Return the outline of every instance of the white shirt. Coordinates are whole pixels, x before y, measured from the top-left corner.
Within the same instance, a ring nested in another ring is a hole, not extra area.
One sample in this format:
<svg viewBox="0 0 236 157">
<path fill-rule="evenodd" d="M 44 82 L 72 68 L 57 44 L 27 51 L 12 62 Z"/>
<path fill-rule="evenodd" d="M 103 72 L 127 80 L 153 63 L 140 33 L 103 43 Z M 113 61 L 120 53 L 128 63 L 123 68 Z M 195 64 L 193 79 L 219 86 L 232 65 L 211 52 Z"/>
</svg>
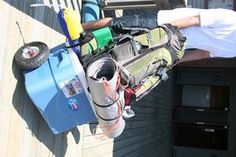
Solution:
<svg viewBox="0 0 236 157">
<path fill-rule="evenodd" d="M 162 10 L 158 12 L 158 24 L 169 23 L 178 19 L 186 18 L 187 17 L 196 15 L 200 15 L 200 27 L 191 27 L 180 30 L 187 38 L 187 48 L 195 48 L 205 50 L 210 52 L 210 57 L 236 57 L 236 12 L 231 10 L 223 9 L 206 9 L 184 8 L 180 8 L 172 10 Z"/>
</svg>

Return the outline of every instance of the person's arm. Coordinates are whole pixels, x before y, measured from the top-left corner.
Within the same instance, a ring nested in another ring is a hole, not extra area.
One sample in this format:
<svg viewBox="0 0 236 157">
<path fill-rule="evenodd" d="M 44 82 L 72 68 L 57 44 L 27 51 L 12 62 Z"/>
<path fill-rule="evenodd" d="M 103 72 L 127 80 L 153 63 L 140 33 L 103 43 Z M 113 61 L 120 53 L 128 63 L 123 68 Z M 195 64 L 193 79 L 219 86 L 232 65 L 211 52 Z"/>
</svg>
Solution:
<svg viewBox="0 0 236 157">
<path fill-rule="evenodd" d="M 191 16 L 186 18 L 180 19 L 172 22 L 170 23 L 180 29 L 186 28 L 192 26 L 198 26 L 202 25 L 200 23 L 200 16 L 198 15 L 196 16 Z"/>
<path fill-rule="evenodd" d="M 85 23 L 82 24 L 83 29 L 86 30 L 98 29 L 99 28 L 111 25 L 112 19 L 113 18 L 108 17 L 106 18 L 100 19 L 98 20 Z"/>
</svg>

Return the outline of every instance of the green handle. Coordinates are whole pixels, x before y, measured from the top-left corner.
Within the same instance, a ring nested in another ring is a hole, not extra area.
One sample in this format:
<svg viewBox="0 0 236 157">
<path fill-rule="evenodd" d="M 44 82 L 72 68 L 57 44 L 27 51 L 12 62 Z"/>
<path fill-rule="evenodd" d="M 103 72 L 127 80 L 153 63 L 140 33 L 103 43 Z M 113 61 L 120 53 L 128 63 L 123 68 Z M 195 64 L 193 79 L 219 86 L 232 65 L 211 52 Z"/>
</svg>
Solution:
<svg viewBox="0 0 236 157">
<path fill-rule="evenodd" d="M 109 27 L 104 27 L 102 28 L 101 28 L 92 32 L 92 33 L 94 36 L 96 40 L 97 44 L 97 48 L 103 48 L 104 46 L 108 46 L 108 45 L 112 40 L 112 34 Z"/>
</svg>

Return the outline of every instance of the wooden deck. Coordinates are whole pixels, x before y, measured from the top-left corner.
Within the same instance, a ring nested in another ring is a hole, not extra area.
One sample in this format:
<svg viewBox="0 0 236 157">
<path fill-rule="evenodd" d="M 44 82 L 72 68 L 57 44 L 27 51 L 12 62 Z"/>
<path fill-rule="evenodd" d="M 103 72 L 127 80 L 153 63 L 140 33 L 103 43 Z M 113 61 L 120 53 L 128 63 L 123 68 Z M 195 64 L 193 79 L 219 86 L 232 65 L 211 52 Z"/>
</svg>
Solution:
<svg viewBox="0 0 236 157">
<path fill-rule="evenodd" d="M 159 92 L 159 88 L 135 105 L 134 109 L 136 113 L 135 117 L 127 121 L 125 130 L 121 136 L 116 139 L 103 139 L 101 131 L 96 124 L 87 124 L 58 135 L 53 135 L 39 112 L 28 97 L 24 87 L 24 80 L 22 72 L 16 66 L 13 60 L 15 52 L 24 44 L 17 24 L 18 23 L 26 42 L 37 41 L 42 41 L 48 44 L 50 48 L 65 41 L 65 37 L 61 32 L 57 22 L 57 18 L 56 9 L 50 9 L 45 7 L 31 8 L 29 4 L 41 2 L 64 5 L 80 11 L 79 0 L 46 0 L 42 1 L 38 0 L 0 0 L 0 32 L 1 36 L 0 41 L 0 120 L 0 156 L 5 157 L 64 157 L 62 156 L 71 157 L 75 156 L 80 157 L 98 157 L 145 156 L 156 156 L 167 157 L 171 156 L 170 128 L 171 118 L 171 85 L 168 81 L 164 83 L 165 89 Z M 91 133 L 93 128 L 97 128 L 95 136 Z"/>
</svg>

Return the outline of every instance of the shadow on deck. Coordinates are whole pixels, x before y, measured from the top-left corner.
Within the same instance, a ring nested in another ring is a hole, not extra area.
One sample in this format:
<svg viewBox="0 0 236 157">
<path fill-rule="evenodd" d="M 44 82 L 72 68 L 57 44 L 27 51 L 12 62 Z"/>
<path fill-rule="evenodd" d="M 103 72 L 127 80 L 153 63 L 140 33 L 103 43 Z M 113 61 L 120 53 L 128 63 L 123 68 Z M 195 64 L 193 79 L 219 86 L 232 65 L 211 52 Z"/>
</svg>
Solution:
<svg viewBox="0 0 236 157">
<path fill-rule="evenodd" d="M 14 75 L 17 80 L 17 83 L 13 96 L 12 104 L 13 102 L 14 107 L 20 116 L 24 119 L 27 124 L 28 129 L 30 129 L 32 133 L 32 136 L 36 137 L 39 141 L 43 143 L 56 157 L 63 157 L 65 154 L 68 146 L 67 141 L 67 134 L 71 131 L 71 132 L 76 143 L 77 145 L 80 141 L 81 136 L 79 130 L 75 128 L 71 130 L 57 135 L 54 135 L 47 125 L 45 121 L 42 117 L 40 113 L 31 101 L 26 92 L 26 90 L 24 84 L 24 79 L 22 71 L 16 66 L 14 62 L 12 64 L 12 70 Z"/>
</svg>

